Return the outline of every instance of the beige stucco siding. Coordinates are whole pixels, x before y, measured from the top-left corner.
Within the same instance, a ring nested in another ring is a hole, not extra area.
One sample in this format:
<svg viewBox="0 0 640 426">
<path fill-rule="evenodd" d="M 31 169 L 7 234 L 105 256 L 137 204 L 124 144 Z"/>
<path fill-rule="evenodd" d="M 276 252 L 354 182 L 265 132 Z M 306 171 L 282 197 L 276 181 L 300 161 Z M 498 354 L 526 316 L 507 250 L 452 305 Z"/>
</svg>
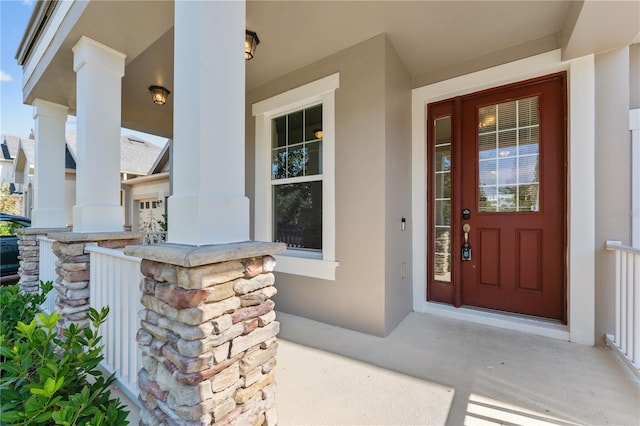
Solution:
<svg viewBox="0 0 640 426">
<path fill-rule="evenodd" d="M 412 304 L 411 229 L 411 113 L 411 78 L 388 38 L 385 47 L 386 72 L 385 77 L 386 102 L 385 137 L 385 175 L 386 179 L 385 194 L 386 215 L 385 220 L 385 262 L 385 315 L 386 333 L 390 333 L 411 310 Z M 406 218 L 406 227 L 404 232 L 401 227 L 402 218 Z"/>
<path fill-rule="evenodd" d="M 410 274 L 399 285 L 401 259 L 409 259 L 410 237 L 409 231 L 399 239 L 395 236 L 387 242 L 387 234 L 396 234 L 389 229 L 399 230 L 401 215 L 410 215 L 409 149 L 410 79 L 396 55 L 386 56 L 392 49 L 385 36 L 381 35 L 317 62 L 249 92 L 247 104 L 247 195 L 254 200 L 254 120 L 249 111 L 252 104 L 334 73 L 340 73 L 340 86 L 335 94 L 336 126 L 335 151 L 336 259 L 340 264 L 336 271 L 336 281 L 329 281 L 288 274 L 277 274 L 278 294 L 276 300 L 278 310 L 378 335 L 387 334 L 410 309 Z M 387 267 L 393 263 L 393 292 L 387 293 Z M 396 157 L 387 158 L 389 144 L 398 144 L 402 151 Z M 396 191 L 405 193 L 388 198 L 390 192 Z M 394 170 L 390 177 L 386 172 L 390 164 Z M 400 182 L 407 187 L 395 188 Z M 390 201 L 399 205 L 390 208 Z"/>
<path fill-rule="evenodd" d="M 626 76 L 629 71 L 629 48 L 625 47 L 597 55 L 595 59 L 595 94 L 596 98 L 595 123 L 596 140 L 595 151 L 595 208 L 595 244 L 596 248 L 595 267 L 595 336 L 596 344 L 603 344 L 605 334 L 614 332 L 614 280 L 615 274 L 612 254 L 604 249 L 605 240 L 618 240 L 630 246 L 631 228 L 631 184 L 629 116 L 629 80 Z"/>
<path fill-rule="evenodd" d="M 629 49 L 629 63 L 630 69 L 629 74 L 630 85 L 629 83 L 630 95 L 630 108 L 635 109 L 640 108 L 640 43 L 632 45 Z"/>
</svg>

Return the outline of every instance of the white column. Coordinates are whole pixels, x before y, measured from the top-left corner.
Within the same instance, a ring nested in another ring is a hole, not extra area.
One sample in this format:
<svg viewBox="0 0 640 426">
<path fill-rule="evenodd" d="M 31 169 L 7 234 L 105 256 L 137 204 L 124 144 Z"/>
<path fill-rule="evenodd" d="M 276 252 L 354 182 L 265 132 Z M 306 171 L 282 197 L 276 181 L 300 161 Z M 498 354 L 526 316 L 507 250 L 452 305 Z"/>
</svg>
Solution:
<svg viewBox="0 0 640 426">
<path fill-rule="evenodd" d="M 175 1 L 174 76 L 174 127 L 173 196 L 169 198 L 168 218 L 169 224 L 168 241 L 175 243 L 201 245 L 245 241 L 249 239 L 249 200 L 245 197 L 244 136 L 245 72 L 244 47 L 245 25 L 245 1 L 207 2 L 189 2 Z"/>
<path fill-rule="evenodd" d="M 121 79 L 124 74 L 124 65 L 125 55 L 84 36 L 73 48 L 74 56 L 74 70 L 77 74 L 77 153 L 76 204 L 73 209 L 73 220 L 74 232 L 90 232 L 123 231 L 124 211 L 120 203 L 120 138 L 121 116 Z"/>
<path fill-rule="evenodd" d="M 33 116 L 35 120 L 35 146 L 34 207 L 32 213 L 32 226 L 36 228 L 54 228 L 67 226 L 67 218 L 65 208 L 65 124 L 67 117 L 68 107 L 36 98 L 33 103 Z"/>
</svg>

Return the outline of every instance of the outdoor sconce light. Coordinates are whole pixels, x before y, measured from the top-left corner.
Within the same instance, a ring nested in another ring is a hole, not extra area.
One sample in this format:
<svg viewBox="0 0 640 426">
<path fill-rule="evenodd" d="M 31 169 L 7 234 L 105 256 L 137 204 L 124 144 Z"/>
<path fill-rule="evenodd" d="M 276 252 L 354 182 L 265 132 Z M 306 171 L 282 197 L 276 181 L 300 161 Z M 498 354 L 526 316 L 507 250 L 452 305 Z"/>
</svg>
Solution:
<svg viewBox="0 0 640 426">
<path fill-rule="evenodd" d="M 167 89 L 161 86 L 151 85 L 148 89 L 152 95 L 152 99 L 155 104 L 162 105 L 166 104 L 167 97 L 171 92 Z"/>
<path fill-rule="evenodd" d="M 259 38 L 255 32 L 246 29 L 245 42 L 245 60 L 249 60 L 253 58 L 255 51 L 256 47 L 260 42 Z"/>
</svg>

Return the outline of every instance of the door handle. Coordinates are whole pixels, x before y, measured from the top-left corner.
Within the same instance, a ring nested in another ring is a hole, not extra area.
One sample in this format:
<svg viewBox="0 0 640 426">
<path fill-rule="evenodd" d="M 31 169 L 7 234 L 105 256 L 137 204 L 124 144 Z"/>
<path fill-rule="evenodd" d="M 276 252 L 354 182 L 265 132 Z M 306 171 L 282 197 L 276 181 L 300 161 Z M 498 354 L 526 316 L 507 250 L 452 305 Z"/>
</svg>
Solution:
<svg viewBox="0 0 640 426">
<path fill-rule="evenodd" d="M 471 228 L 469 224 L 466 222 L 463 226 L 464 238 L 464 242 L 462 246 L 461 260 L 465 261 L 470 261 L 471 259 L 471 247 L 468 241 L 469 233 Z"/>
</svg>

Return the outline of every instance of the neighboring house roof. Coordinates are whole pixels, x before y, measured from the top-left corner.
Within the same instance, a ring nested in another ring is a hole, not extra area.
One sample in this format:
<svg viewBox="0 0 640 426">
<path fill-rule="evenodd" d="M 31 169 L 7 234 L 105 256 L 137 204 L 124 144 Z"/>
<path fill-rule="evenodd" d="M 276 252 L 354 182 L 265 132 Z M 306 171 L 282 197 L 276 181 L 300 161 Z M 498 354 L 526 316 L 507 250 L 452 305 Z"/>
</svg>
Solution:
<svg viewBox="0 0 640 426">
<path fill-rule="evenodd" d="M 156 162 L 162 149 L 158 146 L 132 135 L 121 136 L 120 142 L 121 146 L 121 162 L 120 169 L 121 173 L 140 175 L 145 175 L 149 174 L 152 167 Z M 74 168 L 77 160 L 77 134 L 73 131 L 67 131 L 66 136 L 68 152 L 66 159 L 69 162 L 73 160 L 74 167 L 67 167 Z"/>
<path fill-rule="evenodd" d="M 2 142 L 0 146 L 2 153 L 2 159 L 9 160 L 14 159 L 17 154 L 21 137 L 12 135 L 2 135 Z"/>
<path fill-rule="evenodd" d="M 16 167 L 16 170 L 28 172 L 31 167 L 35 165 L 35 141 L 32 139 L 26 139 L 22 138 L 24 139 L 20 139 L 18 153 L 16 160 L 19 166 L 23 166 L 23 168 Z M 24 161 L 23 163 L 21 156 L 24 155 L 24 159 L 26 160 L 26 165 Z"/>
<path fill-rule="evenodd" d="M 151 168 L 148 174 L 155 174 L 163 172 L 167 172 L 170 171 L 170 146 L 173 140 L 169 139 L 165 144 L 157 158 Z"/>
<path fill-rule="evenodd" d="M 121 137 L 121 172 L 142 175 L 147 175 L 156 161 L 162 149 L 158 146 L 134 136 L 129 135 Z"/>
<path fill-rule="evenodd" d="M 76 162 L 74 157 L 69 148 L 69 144 L 65 144 L 65 169 L 76 169 Z"/>
</svg>

